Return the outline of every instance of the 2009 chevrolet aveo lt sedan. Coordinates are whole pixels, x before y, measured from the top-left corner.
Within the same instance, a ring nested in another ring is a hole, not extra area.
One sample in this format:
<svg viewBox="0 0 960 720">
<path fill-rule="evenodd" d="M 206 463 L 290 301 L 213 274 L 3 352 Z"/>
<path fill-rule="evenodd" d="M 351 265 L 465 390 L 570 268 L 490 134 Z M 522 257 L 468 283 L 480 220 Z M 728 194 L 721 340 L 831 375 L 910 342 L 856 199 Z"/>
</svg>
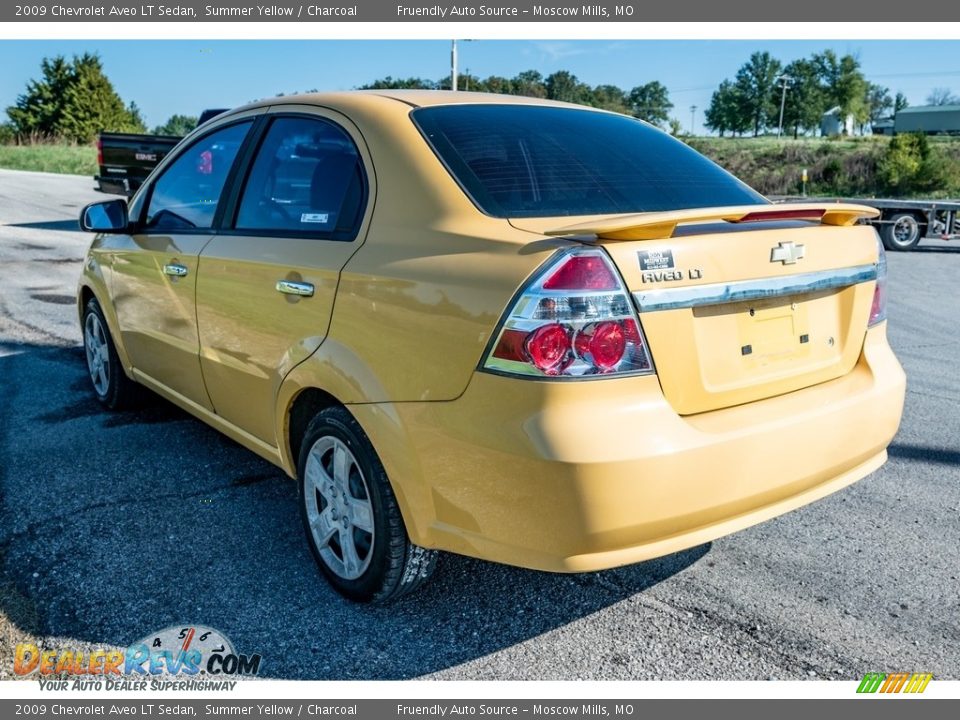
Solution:
<svg viewBox="0 0 960 720">
<path fill-rule="evenodd" d="M 858 222 L 876 211 L 844 204 L 775 205 L 665 132 L 628 117 L 559 103 L 467 93 L 373 91 L 286 97 L 242 107 L 200 127 L 169 155 L 129 203 L 117 200 L 86 207 L 80 223 L 95 236 L 77 293 L 88 366 L 95 394 L 110 409 L 128 405 L 145 385 L 283 469 L 298 482 L 306 536 L 321 570 L 339 592 L 357 601 L 383 601 L 414 588 L 431 574 L 438 549 L 549 572 L 593 571 L 669 554 L 770 518 L 836 491 L 880 467 L 900 419 L 906 379 L 885 338 L 885 259 L 873 227 Z"/>
</svg>

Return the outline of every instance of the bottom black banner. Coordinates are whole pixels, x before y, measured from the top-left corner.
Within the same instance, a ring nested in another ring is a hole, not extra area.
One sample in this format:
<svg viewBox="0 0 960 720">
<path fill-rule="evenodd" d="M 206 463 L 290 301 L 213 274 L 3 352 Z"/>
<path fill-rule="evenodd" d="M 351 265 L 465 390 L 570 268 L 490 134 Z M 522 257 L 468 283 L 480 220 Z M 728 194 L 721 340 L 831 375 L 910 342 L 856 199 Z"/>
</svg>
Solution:
<svg viewBox="0 0 960 720">
<path fill-rule="evenodd" d="M 69 699 L 20 701 L 0 699 L 0 717 L 60 718 L 64 717 L 193 718 L 254 717 L 289 717 L 304 718 L 359 717 L 372 720 L 430 720 L 434 718 L 557 717 L 597 719 L 610 717 L 637 718 L 683 717 L 687 714 L 719 720 L 728 717 L 747 719 L 807 720 L 840 717 L 849 720 L 862 716 L 874 720 L 901 719 L 907 711 L 912 720 L 960 717 L 960 701 L 940 699 L 900 698 L 887 700 L 874 696 L 839 700 L 737 699 L 708 700 L 664 699 L 636 700 L 391 700 L 362 700 L 282 701 L 260 700 L 252 701 L 197 699 L 170 700 L 150 699 L 141 700 Z M 905 701 L 912 704 L 908 712 L 904 706 Z"/>
</svg>

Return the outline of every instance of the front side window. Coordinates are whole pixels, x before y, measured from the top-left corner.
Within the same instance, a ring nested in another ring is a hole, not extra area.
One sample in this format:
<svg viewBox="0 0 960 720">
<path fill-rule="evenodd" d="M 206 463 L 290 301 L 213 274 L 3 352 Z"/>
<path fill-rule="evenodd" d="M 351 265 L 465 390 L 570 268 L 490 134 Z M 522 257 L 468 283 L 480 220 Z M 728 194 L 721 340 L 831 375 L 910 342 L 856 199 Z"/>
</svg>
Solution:
<svg viewBox="0 0 960 720">
<path fill-rule="evenodd" d="M 457 181 L 481 210 L 495 217 L 524 217 L 635 213 L 730 205 L 764 204 L 767 200 L 728 173 L 680 141 L 637 120 L 621 115 L 568 108 L 505 104 L 457 105 L 418 108 L 411 113 L 415 123 Z"/>
<path fill-rule="evenodd" d="M 260 146 L 242 193 L 235 224 L 237 230 L 314 234 L 325 238 L 352 239 L 362 214 L 364 191 L 364 177 L 361 162 L 354 142 L 342 129 L 330 122 L 316 118 L 287 117 L 274 119 Z"/>
<path fill-rule="evenodd" d="M 211 228 L 225 182 L 242 143 L 252 123 L 248 121 L 235 124 L 210 134 L 198 141 L 177 157 L 154 184 L 151 194 L 145 224 L 145 229 L 163 231 L 186 231 Z"/>
</svg>

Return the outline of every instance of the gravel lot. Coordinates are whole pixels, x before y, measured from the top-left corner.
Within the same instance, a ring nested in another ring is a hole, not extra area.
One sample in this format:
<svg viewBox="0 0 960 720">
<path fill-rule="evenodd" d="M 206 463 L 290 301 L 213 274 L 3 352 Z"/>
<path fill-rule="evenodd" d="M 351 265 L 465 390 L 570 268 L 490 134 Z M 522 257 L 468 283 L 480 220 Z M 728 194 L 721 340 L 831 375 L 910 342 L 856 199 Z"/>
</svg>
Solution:
<svg viewBox="0 0 960 720">
<path fill-rule="evenodd" d="M 275 468 L 161 400 L 136 413 L 105 414 L 88 389 L 73 301 L 76 279 L 89 238 L 75 229 L 80 206 L 99 198 L 89 178 L 0 171 L 0 634 L 0 676 L 10 676 L 13 642 L 33 636 L 45 643 L 87 647 L 122 646 L 173 623 L 199 623 L 222 630 L 241 652 L 262 652 L 264 675 L 281 678 L 362 679 L 433 677 L 440 679 L 859 679 L 867 671 L 926 671 L 941 679 L 960 679 L 960 440 L 960 341 L 960 243 L 925 242 L 915 253 L 890 255 L 890 337 L 910 379 L 905 416 L 886 467 L 845 491 L 774 521 L 675 556 L 612 571 L 575 576 L 550 576 L 446 555 L 435 580 L 423 592 L 384 609 L 355 606 L 336 597 L 318 574 L 301 535 L 294 484 Z"/>
</svg>

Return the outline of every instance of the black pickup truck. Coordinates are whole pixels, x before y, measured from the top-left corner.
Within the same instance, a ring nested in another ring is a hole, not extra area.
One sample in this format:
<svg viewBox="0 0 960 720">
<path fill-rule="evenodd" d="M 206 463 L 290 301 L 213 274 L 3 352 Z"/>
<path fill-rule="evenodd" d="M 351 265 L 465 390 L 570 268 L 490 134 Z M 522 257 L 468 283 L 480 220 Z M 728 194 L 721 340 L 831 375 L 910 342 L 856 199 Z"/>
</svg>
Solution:
<svg viewBox="0 0 960 720">
<path fill-rule="evenodd" d="M 97 141 L 99 174 L 94 177 L 99 191 L 109 193 L 131 196 L 140 186 L 150 173 L 171 150 L 183 139 L 177 136 L 101 132 Z M 204 110 L 199 119 L 198 126 L 226 111 L 223 109 Z"/>
</svg>

